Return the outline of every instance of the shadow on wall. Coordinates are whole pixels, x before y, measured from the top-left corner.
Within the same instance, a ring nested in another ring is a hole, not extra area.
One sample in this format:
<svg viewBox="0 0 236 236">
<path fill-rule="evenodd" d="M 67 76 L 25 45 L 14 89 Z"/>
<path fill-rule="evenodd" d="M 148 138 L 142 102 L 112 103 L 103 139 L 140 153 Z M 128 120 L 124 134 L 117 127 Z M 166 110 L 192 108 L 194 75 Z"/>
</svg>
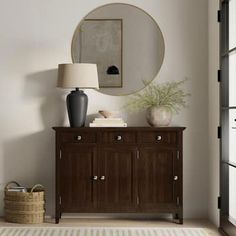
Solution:
<svg viewBox="0 0 236 236">
<path fill-rule="evenodd" d="M 32 186 L 37 183 L 44 185 L 46 192 L 46 204 L 47 214 L 52 215 L 54 214 L 54 199 L 55 177 L 55 155 L 54 151 L 55 147 L 54 131 L 52 129 L 53 126 L 60 126 L 64 124 L 65 116 L 65 103 L 63 94 L 56 88 L 57 70 L 55 69 L 31 74 L 26 77 L 24 90 L 23 93 L 23 98 L 28 102 L 34 102 L 39 104 L 39 112 L 41 117 L 43 129 L 38 132 L 35 132 L 29 135 L 12 139 L 4 143 L 4 176 L 5 182 L 12 180 L 16 180 L 21 184 L 27 186 Z M 38 127 L 32 127 L 32 130 L 37 130 Z"/>
<path fill-rule="evenodd" d="M 142 111 L 132 112 L 127 112 L 126 110 L 122 110 L 123 114 L 122 116 L 124 119 L 128 124 L 128 126 L 136 126 L 140 127 L 141 126 L 146 127 L 146 126 L 150 127 L 149 126 L 146 120 L 146 111 L 140 110 Z"/>
<path fill-rule="evenodd" d="M 98 113 L 97 114 L 95 113 L 93 114 L 87 115 L 86 118 L 85 126 L 89 127 L 89 123 L 92 123 L 93 122 L 95 118 L 100 117 Z"/>
<path fill-rule="evenodd" d="M 32 100 L 42 98 L 41 107 L 40 105 L 41 116 L 44 128 L 51 128 L 52 126 L 63 125 L 65 118 L 65 102 L 63 98 L 64 97 L 62 91 L 56 88 L 57 80 L 57 69 L 54 69 L 41 72 L 31 74 L 26 77 L 26 81 L 23 95 L 26 100 Z"/>
</svg>

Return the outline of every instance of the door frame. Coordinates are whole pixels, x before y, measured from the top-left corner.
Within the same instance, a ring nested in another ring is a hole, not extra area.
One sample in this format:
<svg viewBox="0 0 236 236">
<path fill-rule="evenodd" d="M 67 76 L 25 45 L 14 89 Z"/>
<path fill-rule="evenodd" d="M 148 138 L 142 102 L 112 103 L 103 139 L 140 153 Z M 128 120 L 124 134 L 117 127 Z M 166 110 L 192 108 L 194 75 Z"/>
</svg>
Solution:
<svg viewBox="0 0 236 236">
<path fill-rule="evenodd" d="M 220 140 L 220 178 L 220 200 L 219 204 L 220 212 L 220 224 L 219 231 L 224 235 L 232 236 L 236 234 L 236 226 L 229 221 L 229 171 L 228 167 L 230 165 L 227 159 L 229 155 L 228 150 L 229 138 L 228 140 L 229 131 L 229 127 L 228 123 L 229 113 L 230 109 L 235 109 L 234 107 L 230 107 L 229 100 L 229 56 L 232 51 L 229 47 L 229 0 L 220 0 L 219 3 L 220 7 L 220 11 L 218 13 L 218 18 L 220 25 L 220 51 L 219 55 L 220 61 L 219 79 L 220 85 L 220 98 L 219 102 L 220 107 L 219 111 L 220 115 L 220 132 L 219 136 Z"/>
</svg>

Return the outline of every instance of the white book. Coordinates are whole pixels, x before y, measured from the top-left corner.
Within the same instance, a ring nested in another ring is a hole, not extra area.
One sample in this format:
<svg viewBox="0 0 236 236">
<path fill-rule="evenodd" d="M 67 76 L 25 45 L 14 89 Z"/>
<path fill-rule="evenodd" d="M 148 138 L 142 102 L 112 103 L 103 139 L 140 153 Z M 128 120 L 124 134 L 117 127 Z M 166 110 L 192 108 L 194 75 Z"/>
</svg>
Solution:
<svg viewBox="0 0 236 236">
<path fill-rule="evenodd" d="M 19 186 L 16 186 L 8 188 L 8 190 L 21 189 L 25 189 L 25 187 Z"/>
<path fill-rule="evenodd" d="M 105 120 L 103 119 L 110 120 L 120 120 L 123 118 L 119 117 L 114 117 L 108 118 L 100 117 L 96 117 L 95 120 Z"/>
<path fill-rule="evenodd" d="M 90 122 L 89 127 L 127 127 L 127 123 L 115 124 L 114 123 L 112 124 L 113 123 L 109 124 L 100 123 L 102 124 L 92 123 L 91 123 Z"/>
<path fill-rule="evenodd" d="M 123 121 L 123 119 L 121 118 L 95 118 L 94 121 L 99 121 L 97 122 L 104 121 L 112 121 L 116 122 L 119 121 Z"/>
<path fill-rule="evenodd" d="M 11 188 L 7 188 L 9 189 L 6 191 L 13 192 L 27 192 L 27 189 L 24 187 L 15 187 Z"/>
<path fill-rule="evenodd" d="M 102 124 L 122 124 L 125 122 L 122 120 L 116 120 L 118 121 L 114 120 L 95 120 L 91 123 Z"/>
<path fill-rule="evenodd" d="M 13 192 L 22 192 L 22 189 L 9 189 L 6 191 Z"/>
</svg>

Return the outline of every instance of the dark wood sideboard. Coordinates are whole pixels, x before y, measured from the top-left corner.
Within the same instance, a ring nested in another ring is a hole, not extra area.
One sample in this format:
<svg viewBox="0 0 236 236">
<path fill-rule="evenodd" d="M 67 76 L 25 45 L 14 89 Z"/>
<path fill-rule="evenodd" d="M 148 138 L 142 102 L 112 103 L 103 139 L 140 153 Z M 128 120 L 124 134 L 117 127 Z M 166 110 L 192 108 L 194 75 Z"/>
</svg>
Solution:
<svg viewBox="0 0 236 236">
<path fill-rule="evenodd" d="M 184 127 L 162 127 L 164 128 L 142 127 L 112 128 L 82 128 L 54 127 L 56 134 L 56 223 L 59 223 L 62 213 L 169 213 L 173 214 L 174 222 L 183 223 L 183 200 L 182 187 L 183 133 Z"/>
</svg>

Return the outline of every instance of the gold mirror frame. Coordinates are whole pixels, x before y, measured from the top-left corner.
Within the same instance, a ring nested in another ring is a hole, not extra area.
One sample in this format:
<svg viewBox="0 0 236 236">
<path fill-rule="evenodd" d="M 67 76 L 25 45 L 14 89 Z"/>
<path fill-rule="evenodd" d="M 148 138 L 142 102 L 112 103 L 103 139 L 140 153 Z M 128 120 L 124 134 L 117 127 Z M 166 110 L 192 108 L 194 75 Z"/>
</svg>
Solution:
<svg viewBox="0 0 236 236">
<path fill-rule="evenodd" d="M 75 43 L 75 38 L 76 33 L 80 30 L 81 26 L 88 16 L 95 11 L 101 8 L 112 5 L 125 5 L 136 8 L 137 9 L 141 11 L 145 14 L 150 17 L 150 18 L 155 24 L 160 33 L 163 43 L 163 55 L 162 59 L 160 63 L 159 69 L 157 71 L 156 75 L 145 85 L 139 89 L 138 89 L 134 92 L 127 93 L 123 94 L 108 94 L 98 89 L 95 90 L 103 94 L 113 96 L 127 96 L 136 93 L 140 92 L 142 90 L 156 78 L 163 64 L 165 55 L 165 42 L 163 34 L 160 28 L 155 19 L 151 15 L 141 8 L 131 4 L 125 3 L 109 3 L 107 4 L 102 5 L 98 7 L 97 7 L 86 14 L 81 20 L 75 29 L 73 35 L 71 46 L 71 55 L 73 64 L 76 61 L 75 56 L 73 50 L 73 46 Z M 122 59 L 122 64 L 123 62 L 123 57 Z"/>
</svg>

